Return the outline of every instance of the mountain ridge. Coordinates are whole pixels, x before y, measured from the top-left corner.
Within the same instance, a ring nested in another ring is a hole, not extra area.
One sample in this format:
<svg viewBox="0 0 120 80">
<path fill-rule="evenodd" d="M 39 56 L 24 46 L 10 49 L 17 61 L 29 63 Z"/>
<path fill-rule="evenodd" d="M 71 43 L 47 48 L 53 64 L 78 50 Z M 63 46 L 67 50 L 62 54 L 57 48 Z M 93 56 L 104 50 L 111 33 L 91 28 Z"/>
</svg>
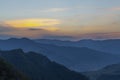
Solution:
<svg viewBox="0 0 120 80">
<path fill-rule="evenodd" d="M 16 50 L 4 51 L 0 51 L 0 57 L 1 57 L 13 65 L 15 68 L 16 69 L 27 75 L 27 76 L 31 78 L 31 80 L 88 80 L 88 78 L 81 74 L 74 71 L 72 71 L 68 69 L 62 65 L 58 64 L 55 62 L 50 61 L 47 57 L 42 55 L 43 54 L 38 54 L 34 52 L 30 52 L 26 53 L 23 51 L 20 50 L 22 49 L 14 49 Z"/>
<path fill-rule="evenodd" d="M 8 50 L 20 48 L 24 50 L 25 52 L 32 51 L 39 53 L 41 53 L 49 58 L 50 60 L 55 61 L 58 63 L 63 65 L 72 70 L 78 71 L 80 72 L 84 71 L 88 71 L 89 69 L 89 71 L 93 70 L 100 69 L 100 68 L 110 64 L 118 63 L 120 60 L 119 56 L 117 55 L 110 54 L 105 52 L 99 51 L 84 47 L 78 47 L 70 46 L 72 47 L 66 46 L 59 46 L 55 45 L 45 44 L 38 43 L 32 40 L 24 38 L 19 38 L 21 39 L 4 40 L 1 42 L 0 40 L 0 46 L 1 50 Z"/>
<path fill-rule="evenodd" d="M 120 39 L 113 39 L 99 40 L 85 39 L 77 41 L 66 41 L 56 40 L 42 39 L 35 39 L 37 40 L 33 40 L 39 43 L 49 44 L 53 44 L 59 46 L 66 46 L 81 47 L 88 47 L 88 48 L 96 50 L 105 52 L 113 54 L 120 54 L 120 45 L 119 47 L 120 43 Z"/>
</svg>

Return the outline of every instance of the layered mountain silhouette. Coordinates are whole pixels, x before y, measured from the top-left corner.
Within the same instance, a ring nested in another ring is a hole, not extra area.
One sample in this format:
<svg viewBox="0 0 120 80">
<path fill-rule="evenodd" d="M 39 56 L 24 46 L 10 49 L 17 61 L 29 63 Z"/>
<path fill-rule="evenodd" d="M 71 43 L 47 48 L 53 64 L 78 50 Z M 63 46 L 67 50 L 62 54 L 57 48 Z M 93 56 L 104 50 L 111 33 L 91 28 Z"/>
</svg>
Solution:
<svg viewBox="0 0 120 80">
<path fill-rule="evenodd" d="M 14 70 L 13 66 L 4 60 L 0 58 L 0 80 L 29 80 L 29 78 L 21 73 L 22 72 L 18 72 L 15 68 Z"/>
<path fill-rule="evenodd" d="M 0 46 L 1 50 L 9 50 L 19 48 L 23 49 L 25 51 L 32 51 L 43 54 L 53 61 L 57 61 L 56 62 L 65 66 L 70 69 L 75 70 L 80 72 L 85 71 L 90 71 L 100 69 L 100 68 L 110 64 L 119 63 L 120 61 L 120 57 L 117 55 L 115 55 L 99 51 L 90 49 L 89 48 L 81 47 L 75 47 L 61 46 L 49 44 L 46 44 L 38 43 L 32 40 L 25 38 L 18 39 L 16 38 L 10 38 L 12 39 L 4 40 L 0 40 Z"/>
<path fill-rule="evenodd" d="M 112 64 L 114 65 L 110 65 L 101 70 L 101 75 L 96 79 L 99 80 L 120 80 L 120 64 Z"/>
<path fill-rule="evenodd" d="M 66 41 L 56 40 L 42 39 L 35 39 L 37 40 L 33 40 L 40 43 L 48 44 L 52 44 L 60 46 L 65 46 L 80 47 L 88 47 L 88 48 L 101 51 L 114 54 L 120 54 L 120 39 L 115 39 L 101 40 L 95 40 L 87 39 L 89 40 L 84 39 L 86 40 L 74 41 Z"/>
<path fill-rule="evenodd" d="M 85 74 L 92 79 L 89 80 L 120 80 L 120 64 L 114 64 L 107 66 L 102 69 L 101 69 L 97 71 L 89 72 L 85 73 Z"/>
<path fill-rule="evenodd" d="M 51 61 L 46 57 L 40 54 L 38 54 L 34 52 L 28 52 L 26 53 L 22 51 L 24 50 L 20 49 L 14 49 L 16 50 L 4 51 L 0 51 L 0 57 L 1 57 L 13 65 L 16 70 L 20 71 L 26 75 L 31 79 L 29 80 L 88 80 L 88 78 L 79 73 L 72 71 L 61 65 L 56 63 L 56 62 Z M 14 80 L 18 80 L 20 79 L 16 79 Z"/>
</svg>

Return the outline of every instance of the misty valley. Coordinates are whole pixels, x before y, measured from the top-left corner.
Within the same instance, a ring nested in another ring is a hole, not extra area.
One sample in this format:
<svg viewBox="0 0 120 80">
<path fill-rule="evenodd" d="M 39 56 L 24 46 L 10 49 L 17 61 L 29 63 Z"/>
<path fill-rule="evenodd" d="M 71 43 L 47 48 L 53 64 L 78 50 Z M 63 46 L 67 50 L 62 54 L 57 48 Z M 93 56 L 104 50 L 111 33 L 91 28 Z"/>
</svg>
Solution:
<svg viewBox="0 0 120 80">
<path fill-rule="evenodd" d="M 120 41 L 119 39 L 99 40 L 90 40 L 70 41 L 53 40 L 47 39 L 37 39 L 19 38 L 9 38 L 11 39 L 0 40 L 0 60 L 1 58 L 0 67 L 0 79 L 3 80 L 120 80 L 120 53 L 119 55 L 120 49 Z"/>
</svg>

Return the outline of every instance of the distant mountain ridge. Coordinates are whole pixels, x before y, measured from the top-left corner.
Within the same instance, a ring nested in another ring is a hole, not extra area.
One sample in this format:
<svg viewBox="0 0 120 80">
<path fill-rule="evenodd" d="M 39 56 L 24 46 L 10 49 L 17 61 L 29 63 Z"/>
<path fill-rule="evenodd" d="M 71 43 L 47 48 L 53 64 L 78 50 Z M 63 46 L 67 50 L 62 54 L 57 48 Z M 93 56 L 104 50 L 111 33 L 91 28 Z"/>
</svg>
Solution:
<svg viewBox="0 0 120 80">
<path fill-rule="evenodd" d="M 88 48 L 101 51 L 114 54 L 120 54 L 120 39 L 114 39 L 102 40 L 98 40 L 86 39 L 78 41 L 66 41 L 56 40 L 42 39 L 35 39 L 37 40 L 33 40 L 39 43 L 49 44 L 53 44 L 59 46 L 66 46 L 81 47 L 88 47 Z"/>
<path fill-rule="evenodd" d="M 39 53 L 40 53 L 46 56 L 53 61 L 57 61 L 56 62 L 65 66 L 70 69 L 81 72 L 84 71 L 89 71 L 99 69 L 105 66 L 110 64 L 119 63 L 120 61 L 120 57 L 117 55 L 115 55 L 107 53 L 100 51 L 94 50 L 84 47 L 78 47 L 70 46 L 72 47 L 66 46 L 59 46 L 52 44 L 48 44 L 38 43 L 32 40 L 25 38 L 16 39 L 18 38 L 11 38 L 13 39 L 4 40 L 0 40 L 0 49 L 3 50 L 8 50 L 20 48 L 24 50 L 25 51 L 33 51 Z"/>
<path fill-rule="evenodd" d="M 18 69 L 16 70 L 20 71 L 25 74 L 29 77 L 30 77 L 31 80 L 88 80 L 88 78 L 84 76 L 79 73 L 72 71 L 63 66 L 51 61 L 46 57 L 40 54 L 38 54 L 34 52 L 32 52 L 24 53 L 22 49 L 14 49 L 16 50 L 4 51 L 0 51 L 0 57 L 1 57 L 13 65 L 15 69 Z"/>
</svg>

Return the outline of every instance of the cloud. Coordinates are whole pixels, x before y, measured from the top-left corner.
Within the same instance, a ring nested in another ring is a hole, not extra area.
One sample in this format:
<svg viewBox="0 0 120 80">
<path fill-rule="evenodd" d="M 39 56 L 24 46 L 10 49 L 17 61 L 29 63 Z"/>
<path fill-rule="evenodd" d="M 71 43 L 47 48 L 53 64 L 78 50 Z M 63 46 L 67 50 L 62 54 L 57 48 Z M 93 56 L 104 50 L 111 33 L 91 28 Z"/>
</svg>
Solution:
<svg viewBox="0 0 120 80">
<path fill-rule="evenodd" d="M 18 37 L 16 36 L 5 34 L 0 34 L 0 39 L 7 39 L 13 37 Z"/>
<path fill-rule="evenodd" d="M 57 28 L 52 27 L 51 26 L 49 30 L 49 27 L 41 28 L 33 28 L 35 27 L 31 28 L 26 28 L 28 27 L 24 28 L 23 27 L 21 28 L 13 27 L 2 23 L 1 25 L 0 23 L 0 37 L 4 38 L 9 37 L 24 37 L 35 38 L 42 37 L 44 35 L 49 35 L 47 34 L 51 35 L 58 34 L 54 32 L 56 29 Z"/>
<path fill-rule="evenodd" d="M 4 21 L 4 25 L 8 26 L 12 28 L 22 28 L 20 29 L 27 28 L 31 28 L 29 29 L 33 31 L 34 29 L 34 31 L 37 30 L 44 29 L 42 30 L 53 31 L 58 31 L 59 30 L 57 26 L 56 28 L 57 25 L 61 24 L 61 21 L 57 19 L 19 19 L 21 20 L 16 20 Z"/>
<path fill-rule="evenodd" d="M 119 37 L 120 33 L 120 32 L 108 32 L 110 33 L 106 32 L 104 33 L 92 33 L 86 34 L 79 36 L 78 35 L 79 39 L 120 39 L 120 35 Z"/>
<path fill-rule="evenodd" d="M 11 27 L 3 23 L 0 23 L 0 33 L 9 32 L 15 30 L 15 28 L 11 28 Z"/>
<path fill-rule="evenodd" d="M 109 9 L 112 11 L 120 11 L 120 7 L 114 7 Z"/>
<path fill-rule="evenodd" d="M 30 28 L 27 30 L 34 31 L 40 31 L 45 29 L 35 28 Z"/>
<path fill-rule="evenodd" d="M 68 11 L 70 9 L 68 8 L 51 8 L 46 10 L 40 11 L 43 12 L 59 12 Z"/>
<path fill-rule="evenodd" d="M 52 39 L 65 40 L 73 40 L 75 38 L 72 36 L 65 36 L 53 35 L 45 35 L 40 38 L 47 39 Z"/>
<path fill-rule="evenodd" d="M 55 27 L 49 27 L 51 28 L 46 29 L 48 28 L 29 28 L 26 30 L 35 31 L 45 31 L 52 32 L 60 30 L 59 29 Z"/>
<path fill-rule="evenodd" d="M 60 20 L 54 19 L 19 19 L 21 20 L 16 20 L 4 21 L 4 23 L 10 26 L 18 28 L 25 28 L 38 27 L 49 26 L 53 26 L 61 23 Z"/>
<path fill-rule="evenodd" d="M 119 28 L 120 22 L 119 15 L 117 14 L 110 13 L 106 13 L 104 14 L 95 15 L 87 14 L 82 14 L 74 16 L 70 18 L 70 17 L 63 20 L 53 19 L 26 19 L 16 20 L 4 21 L 4 23 L 1 23 L 0 32 L 1 35 L 5 35 L 12 36 L 21 37 L 38 38 L 58 39 L 62 39 L 66 40 L 71 39 L 71 40 L 75 39 L 88 38 L 100 39 L 107 38 L 119 38 L 120 36 L 120 34 L 118 33 L 112 33 L 115 32 L 120 32 L 120 26 Z M 13 24 L 6 24 L 6 22 L 9 22 Z M 23 26 L 21 28 L 21 22 Z M 19 24 L 20 25 L 15 25 L 15 24 Z"/>
<path fill-rule="evenodd" d="M 83 39 L 87 38 L 98 39 L 115 38 L 120 38 L 120 22 L 119 24 L 120 20 L 120 15 L 115 13 L 105 13 L 101 14 L 102 13 L 93 15 L 89 14 L 91 15 L 87 14 L 81 14 L 74 16 L 73 15 L 70 19 L 70 17 L 67 19 L 63 20 L 63 23 L 65 24 L 61 25 L 61 29 L 62 31 L 65 30 L 63 31 L 67 33 L 63 33 L 69 35 L 76 37 L 75 39 Z"/>
<path fill-rule="evenodd" d="M 41 28 L 28 28 L 28 30 L 33 31 L 51 31 L 52 32 L 59 31 L 59 28 L 55 27 L 43 27 Z"/>
</svg>

